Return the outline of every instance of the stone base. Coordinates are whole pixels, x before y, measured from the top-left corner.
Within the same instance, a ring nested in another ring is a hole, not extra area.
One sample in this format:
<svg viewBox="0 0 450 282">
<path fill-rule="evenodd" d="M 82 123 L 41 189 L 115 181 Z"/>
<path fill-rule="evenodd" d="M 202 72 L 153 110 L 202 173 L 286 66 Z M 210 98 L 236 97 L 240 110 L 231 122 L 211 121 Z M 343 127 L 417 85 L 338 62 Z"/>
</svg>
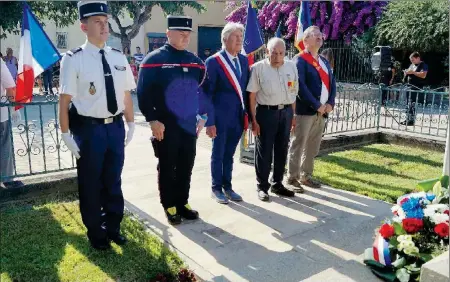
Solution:
<svg viewBox="0 0 450 282">
<path fill-rule="evenodd" d="M 420 278 L 420 282 L 449 282 L 449 251 L 448 251 L 437 257 L 423 265 Z"/>
</svg>

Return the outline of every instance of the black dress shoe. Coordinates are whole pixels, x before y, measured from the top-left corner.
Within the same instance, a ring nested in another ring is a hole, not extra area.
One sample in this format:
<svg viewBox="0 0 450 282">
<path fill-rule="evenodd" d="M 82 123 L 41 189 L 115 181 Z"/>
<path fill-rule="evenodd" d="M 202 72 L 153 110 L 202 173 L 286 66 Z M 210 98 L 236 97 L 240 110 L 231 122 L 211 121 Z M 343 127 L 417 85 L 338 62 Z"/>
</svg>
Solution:
<svg viewBox="0 0 450 282">
<path fill-rule="evenodd" d="M 269 201 L 269 196 L 267 192 L 262 190 L 258 190 L 258 198 L 262 201 Z"/>
<path fill-rule="evenodd" d="M 295 196 L 295 193 L 292 191 L 284 187 L 283 185 L 279 184 L 277 185 L 272 185 L 271 188 L 271 192 L 280 196 L 293 197 Z"/>
<path fill-rule="evenodd" d="M 182 220 L 180 214 L 177 213 L 177 209 L 174 207 L 172 207 L 165 210 L 165 211 L 169 224 L 174 225 L 176 225 L 181 224 Z"/>
<path fill-rule="evenodd" d="M 177 209 L 180 216 L 183 218 L 190 220 L 194 220 L 199 218 L 199 213 L 191 208 L 189 204 L 184 205 L 186 206 L 182 206 Z"/>
<path fill-rule="evenodd" d="M 118 245 L 124 245 L 128 242 L 127 241 L 126 237 L 122 236 L 119 232 L 118 234 L 110 235 L 108 235 L 108 239 L 112 241 Z"/>
<path fill-rule="evenodd" d="M 405 121 L 407 120 L 404 121 L 399 124 L 409 126 L 414 126 L 415 122 L 414 120 Z"/>
<path fill-rule="evenodd" d="M 111 248 L 111 246 L 108 240 L 107 239 L 104 239 L 100 240 L 90 240 L 90 243 L 93 248 L 99 250 L 107 250 Z"/>
</svg>

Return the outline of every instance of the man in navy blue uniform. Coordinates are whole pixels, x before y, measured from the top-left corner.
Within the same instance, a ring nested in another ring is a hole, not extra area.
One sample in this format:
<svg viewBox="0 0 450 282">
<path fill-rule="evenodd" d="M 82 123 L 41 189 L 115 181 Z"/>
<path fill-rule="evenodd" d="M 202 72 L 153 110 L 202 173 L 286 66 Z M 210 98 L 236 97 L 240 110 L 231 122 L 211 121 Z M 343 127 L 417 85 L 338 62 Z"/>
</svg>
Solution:
<svg viewBox="0 0 450 282">
<path fill-rule="evenodd" d="M 77 159 L 77 165 L 80 208 L 83 222 L 87 228 L 87 234 L 91 244 L 94 248 L 103 250 L 110 248 L 109 240 L 121 245 L 126 244 L 126 240 L 120 233 L 120 224 L 123 217 L 124 203 L 121 187 L 121 175 L 124 162 L 124 147 L 131 141 L 134 130 L 134 117 L 133 106 L 130 91 L 136 87 L 133 74 L 125 56 L 121 51 L 105 45 L 109 35 L 109 27 L 106 1 L 79 1 L 78 6 L 82 32 L 86 32 L 87 38 L 85 44 L 66 53 L 62 60 L 60 73 L 61 83 L 60 108 L 60 123 L 63 141 Z M 124 115 L 129 129 L 125 141 Z M 69 134 L 69 128 L 74 138 Z"/>
<path fill-rule="evenodd" d="M 319 151 L 323 133 L 325 126 L 325 119 L 332 110 L 335 104 L 336 88 L 336 82 L 331 68 L 328 61 L 318 53 L 323 43 L 323 35 L 317 26 L 310 26 L 304 32 L 304 38 L 305 50 L 295 57 L 293 60 L 296 64 L 298 72 L 299 89 L 296 104 L 296 108 L 294 136 L 289 150 L 288 183 L 298 189 L 302 189 L 301 185 L 317 188 L 321 187 L 320 183 L 312 178 L 314 163 L 314 159 L 317 155 Z"/>
<path fill-rule="evenodd" d="M 198 218 L 198 211 L 192 210 L 188 202 L 191 178 L 196 152 L 196 140 L 208 117 L 207 110 L 209 104 L 200 87 L 205 77 L 205 67 L 202 61 L 192 53 L 186 50 L 189 43 L 192 26 L 192 19 L 185 16 L 169 16 L 167 33 L 168 43 L 158 49 L 151 52 L 144 58 L 139 74 L 137 91 L 139 107 L 146 119 L 150 124 L 153 136 L 152 141 L 155 154 L 159 159 L 158 168 L 158 178 L 161 203 L 170 224 L 180 224 L 183 218 L 192 220 Z"/>
<path fill-rule="evenodd" d="M 218 203 L 227 204 L 228 200 L 237 201 L 243 200 L 240 195 L 233 191 L 231 182 L 232 178 L 233 158 L 237 146 L 245 128 L 248 124 L 246 109 L 246 105 L 248 101 L 248 95 L 246 90 L 249 79 L 249 67 L 247 58 L 239 53 L 242 48 L 244 28 L 243 25 L 236 23 L 228 23 L 224 28 L 221 34 L 222 46 L 222 50 L 206 60 L 207 72 L 208 75 L 203 87 L 204 91 L 212 101 L 213 105 L 211 113 L 206 124 L 208 137 L 213 138 L 213 144 L 211 162 L 212 186 L 212 196 Z"/>
</svg>

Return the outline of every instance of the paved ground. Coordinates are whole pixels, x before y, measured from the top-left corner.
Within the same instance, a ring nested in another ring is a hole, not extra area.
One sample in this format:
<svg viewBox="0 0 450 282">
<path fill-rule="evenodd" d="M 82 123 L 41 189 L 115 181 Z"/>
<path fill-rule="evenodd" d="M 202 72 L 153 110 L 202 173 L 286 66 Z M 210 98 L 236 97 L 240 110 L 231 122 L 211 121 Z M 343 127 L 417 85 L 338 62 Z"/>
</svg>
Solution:
<svg viewBox="0 0 450 282">
<path fill-rule="evenodd" d="M 233 176 L 234 189 L 242 195 L 245 201 L 237 204 L 219 205 L 210 198 L 210 141 L 203 135 L 198 144 L 196 162 L 192 177 L 190 204 L 200 212 L 201 220 L 185 223 L 175 228 L 167 223 L 163 210 L 160 205 L 156 177 L 156 161 L 149 141 L 150 131 L 143 122 L 143 126 L 138 126 L 132 145 L 126 149 L 126 159 L 123 177 L 123 188 L 127 207 L 138 214 L 146 222 L 150 229 L 180 252 L 187 260 L 190 266 L 206 281 L 378 281 L 375 277 L 362 263 L 362 254 L 373 242 L 374 230 L 384 218 L 390 215 L 390 205 L 385 203 L 327 187 L 322 189 L 307 189 L 306 193 L 291 199 L 280 198 L 272 195 L 270 202 L 264 203 L 257 200 L 255 175 L 253 167 L 235 161 Z"/>
</svg>

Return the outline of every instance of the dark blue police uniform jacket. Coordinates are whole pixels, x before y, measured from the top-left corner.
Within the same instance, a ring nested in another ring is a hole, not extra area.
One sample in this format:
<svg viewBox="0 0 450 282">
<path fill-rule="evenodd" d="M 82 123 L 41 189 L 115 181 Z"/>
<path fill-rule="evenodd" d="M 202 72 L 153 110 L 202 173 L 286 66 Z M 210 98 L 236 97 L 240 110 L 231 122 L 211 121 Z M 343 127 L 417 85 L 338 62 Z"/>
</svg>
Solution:
<svg viewBox="0 0 450 282">
<path fill-rule="evenodd" d="M 140 70 L 137 88 L 138 103 L 141 111 L 147 121 L 157 120 L 161 122 L 166 126 L 177 125 L 192 135 L 196 135 L 197 114 L 203 114 L 208 113 L 208 107 L 209 103 L 200 86 L 205 77 L 205 67 L 203 62 L 196 56 L 192 53 L 186 50 L 178 50 L 167 44 L 148 54 L 144 59 L 140 66 Z"/>
<path fill-rule="evenodd" d="M 212 183 L 213 189 L 221 190 L 222 188 L 227 189 L 231 189 L 231 185 L 233 158 L 235 151 L 243 132 L 244 118 L 248 103 L 248 94 L 246 90 L 249 79 L 249 69 L 248 58 L 238 53 L 238 57 L 242 73 L 240 79 L 238 76 L 233 64 L 229 59 L 224 49 L 220 53 L 232 68 L 240 84 L 243 94 L 245 109 L 244 111 L 241 101 L 236 91 L 227 77 L 222 67 L 214 56 L 209 57 L 206 61 L 207 73 L 207 77 L 203 85 L 203 89 L 212 102 L 212 108 L 211 113 L 205 126 L 216 126 L 217 136 L 213 141 L 212 157 L 211 162 Z"/>
<path fill-rule="evenodd" d="M 293 60 L 296 64 L 299 76 L 298 78 L 299 82 L 299 94 L 296 100 L 296 115 L 315 115 L 320 107 L 321 106 L 320 99 L 322 86 L 322 82 L 318 72 L 315 68 L 298 55 L 293 58 Z M 331 85 L 327 103 L 331 105 L 334 109 L 336 92 L 336 82 L 332 70 L 327 60 L 321 56 L 322 59 L 327 67 Z"/>
</svg>

